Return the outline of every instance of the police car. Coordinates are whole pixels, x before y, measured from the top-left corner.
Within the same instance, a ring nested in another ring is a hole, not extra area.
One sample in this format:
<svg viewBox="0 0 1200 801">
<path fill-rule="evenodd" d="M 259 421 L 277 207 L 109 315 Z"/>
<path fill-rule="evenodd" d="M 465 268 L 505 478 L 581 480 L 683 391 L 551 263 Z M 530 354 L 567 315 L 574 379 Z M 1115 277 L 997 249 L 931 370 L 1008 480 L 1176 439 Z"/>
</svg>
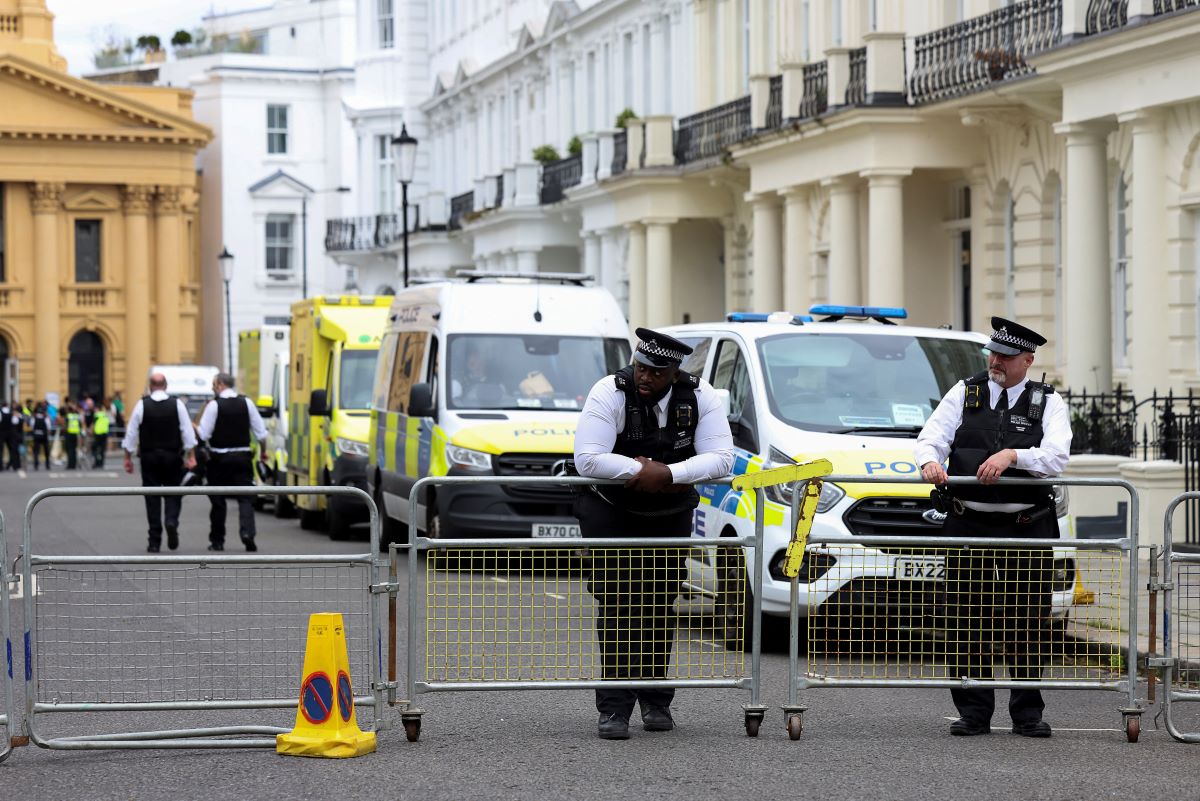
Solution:
<svg viewBox="0 0 1200 801">
<path fill-rule="evenodd" d="M 957 381 L 986 369 L 986 337 L 978 333 L 896 325 L 908 315 L 902 308 L 821 305 L 812 307 L 808 316 L 788 313 L 729 313 L 724 322 L 674 326 L 662 329 L 695 349 L 682 367 L 729 394 L 731 428 L 736 452 L 735 475 L 819 457 L 831 460 L 836 474 L 908 477 L 920 476 L 913 454 L 916 437 L 941 398 Z M 912 604 L 936 594 L 883 592 L 880 584 L 935 587 L 945 572 L 941 557 L 917 554 L 910 548 L 816 547 L 809 550 L 801 575 L 799 598 L 801 613 L 807 615 L 835 598 L 839 603 Z M 825 482 L 812 528 L 812 536 L 844 538 L 849 545 L 860 535 L 937 535 L 944 516 L 932 508 L 927 484 L 840 484 Z M 780 569 L 790 534 L 790 487 L 785 485 L 767 490 L 762 608 L 765 615 L 788 615 L 790 583 Z M 753 536 L 756 496 L 723 485 L 705 485 L 694 518 L 695 537 Z M 692 562 L 688 587 L 695 595 L 714 598 L 727 623 L 752 619 L 743 609 L 722 608 L 721 598 L 746 576 L 746 560 L 723 558 Z M 1075 573 L 1071 548 L 1055 550 L 1052 617 L 1063 618 L 1076 597 Z M 1056 491 L 1060 537 L 1072 537 L 1065 490 Z"/>
</svg>

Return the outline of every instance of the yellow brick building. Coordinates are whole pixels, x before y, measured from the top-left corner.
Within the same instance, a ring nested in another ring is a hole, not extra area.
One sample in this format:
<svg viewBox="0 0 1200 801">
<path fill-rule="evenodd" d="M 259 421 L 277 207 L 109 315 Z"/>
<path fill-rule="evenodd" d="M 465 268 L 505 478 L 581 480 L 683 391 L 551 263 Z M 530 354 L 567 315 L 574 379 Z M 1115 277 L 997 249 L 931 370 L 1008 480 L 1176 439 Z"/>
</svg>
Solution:
<svg viewBox="0 0 1200 801">
<path fill-rule="evenodd" d="M 142 393 L 149 364 L 194 361 L 199 347 L 200 287 L 197 151 L 212 138 L 211 131 L 191 118 L 191 91 L 170 88 L 102 85 L 72 77 L 53 43 L 53 17 L 42 0 L 0 0 L 0 355 L 2 394 L 41 398 L 47 393 L 108 395 L 121 390 L 130 400 Z"/>
</svg>

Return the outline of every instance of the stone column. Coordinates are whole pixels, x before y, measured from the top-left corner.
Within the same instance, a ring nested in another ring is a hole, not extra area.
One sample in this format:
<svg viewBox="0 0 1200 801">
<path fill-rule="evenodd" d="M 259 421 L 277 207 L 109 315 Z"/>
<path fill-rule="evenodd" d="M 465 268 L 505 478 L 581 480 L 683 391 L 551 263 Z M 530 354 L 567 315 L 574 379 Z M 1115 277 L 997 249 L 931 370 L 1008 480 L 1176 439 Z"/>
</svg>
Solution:
<svg viewBox="0 0 1200 801">
<path fill-rule="evenodd" d="M 65 186 L 61 183 L 39 183 L 33 184 L 31 196 L 32 200 L 35 257 L 34 262 L 34 297 L 36 314 L 34 323 L 35 341 L 31 347 L 35 354 L 35 397 L 40 398 L 51 391 L 66 395 L 67 387 L 61 384 L 65 373 L 61 368 L 62 346 L 59 327 L 60 281 L 58 245 L 59 239 L 59 217 Z"/>
<path fill-rule="evenodd" d="M 781 264 L 781 209 L 778 196 L 773 193 L 748 193 L 745 199 L 753 208 L 753 267 L 751 309 L 757 312 L 767 312 L 779 310 L 783 307 L 783 286 Z"/>
<path fill-rule="evenodd" d="M 823 182 L 828 188 L 830 200 L 828 303 L 842 305 L 858 305 L 862 300 L 860 273 L 858 203 L 858 186 L 856 178 L 840 177 Z"/>
<path fill-rule="evenodd" d="M 751 126 L 757 130 L 766 127 L 767 108 L 769 101 L 770 66 L 768 62 L 767 42 L 768 28 L 767 0 L 743 0 L 749 3 L 749 21 L 750 25 L 749 48 L 750 87 L 751 105 Z"/>
<path fill-rule="evenodd" d="M 599 246 L 599 273 L 602 277 L 601 285 L 608 290 L 616 299 L 623 310 L 627 310 L 628 300 L 627 291 L 623 283 L 625 278 L 617 253 L 617 232 L 613 229 L 606 229 L 598 234 Z"/>
<path fill-rule="evenodd" d="M 733 214 L 721 218 L 723 241 L 724 282 L 723 309 L 728 312 L 739 310 L 737 292 L 739 283 L 737 251 L 738 250 L 737 219 Z"/>
<path fill-rule="evenodd" d="M 674 219 L 654 219 L 646 221 L 646 309 L 647 325 L 653 327 L 678 323 L 674 316 L 673 300 L 675 289 L 673 278 L 672 247 L 671 236 Z"/>
<path fill-rule="evenodd" d="M 713 72 L 709 65 L 716 57 L 716 47 L 711 35 L 711 15 L 718 12 L 715 7 L 717 0 L 695 0 L 694 9 L 695 39 L 695 49 L 697 69 L 693 77 L 696 103 L 696 108 L 705 109 L 714 106 L 715 88 L 713 84 Z"/>
<path fill-rule="evenodd" d="M 604 286 L 604 276 L 602 271 L 600 250 L 601 246 L 600 237 L 595 231 L 585 231 L 581 234 L 583 241 L 583 273 L 594 277 L 596 286 Z"/>
<path fill-rule="evenodd" d="M 125 186 L 122 192 L 125 223 L 126 255 L 125 304 L 126 331 L 125 336 L 125 360 L 126 364 L 125 391 L 128 398 L 138 397 L 143 393 L 150 362 L 150 249 L 148 216 L 154 192 L 153 186 Z"/>
<path fill-rule="evenodd" d="M 868 280 L 866 298 L 868 304 L 878 306 L 903 306 L 905 285 L 904 269 L 903 178 L 912 172 L 907 169 L 877 169 L 865 171 L 859 174 L 868 181 Z"/>
<path fill-rule="evenodd" d="M 985 313 L 987 306 L 987 263 L 984 257 L 988 230 L 986 197 L 988 189 L 986 168 L 982 167 L 972 167 L 967 174 L 971 200 L 970 219 L 971 248 L 970 281 L 970 320 L 963 320 L 964 330 L 991 330 L 984 325 L 988 318 Z M 1060 349 L 1064 343 L 1054 343 L 1059 353 L 1064 352 Z"/>
<path fill-rule="evenodd" d="M 159 186 L 156 197 L 156 236 L 157 240 L 156 279 L 156 316 L 157 362 L 170 364 L 177 363 L 181 360 L 180 335 L 181 322 L 180 311 L 180 260 L 181 256 L 180 239 L 180 191 L 178 187 Z"/>
<path fill-rule="evenodd" d="M 1156 110 L 1140 110 L 1119 118 L 1119 122 L 1132 126 L 1132 241 L 1132 284 L 1131 288 L 1132 334 L 1129 362 L 1132 367 L 1131 384 L 1135 397 L 1148 397 L 1155 389 L 1161 394 L 1169 388 L 1169 294 L 1166 246 L 1167 239 L 1166 220 L 1164 148 L 1165 144 L 1163 114 Z"/>
<path fill-rule="evenodd" d="M 628 318 L 632 329 L 646 325 L 647 308 L 646 299 L 646 228 L 640 223 L 632 223 L 625 226 L 628 232 L 627 269 L 629 281 L 629 307 Z"/>
<path fill-rule="evenodd" d="M 806 314 L 811 303 L 811 273 L 809 203 L 809 192 L 807 187 L 789 187 L 780 193 L 784 199 L 784 213 L 783 308 L 794 314 Z"/>
<path fill-rule="evenodd" d="M 1090 125 L 1069 123 L 1055 125 L 1055 132 L 1066 135 L 1066 256 L 1064 274 L 1064 292 L 1071 302 L 1064 307 L 1065 318 L 1063 327 L 1066 349 L 1066 386 L 1076 391 L 1108 392 L 1112 385 L 1112 335 L 1106 140 L 1108 130 Z"/>
<path fill-rule="evenodd" d="M 671 80 L 672 66 L 666 63 L 667 51 L 666 43 L 670 21 L 669 12 L 657 16 L 651 23 L 651 37 L 650 60 L 651 77 L 648 113 L 655 115 L 670 115 L 667 99 L 666 85 Z M 590 97 L 585 102 L 593 102 Z"/>
</svg>

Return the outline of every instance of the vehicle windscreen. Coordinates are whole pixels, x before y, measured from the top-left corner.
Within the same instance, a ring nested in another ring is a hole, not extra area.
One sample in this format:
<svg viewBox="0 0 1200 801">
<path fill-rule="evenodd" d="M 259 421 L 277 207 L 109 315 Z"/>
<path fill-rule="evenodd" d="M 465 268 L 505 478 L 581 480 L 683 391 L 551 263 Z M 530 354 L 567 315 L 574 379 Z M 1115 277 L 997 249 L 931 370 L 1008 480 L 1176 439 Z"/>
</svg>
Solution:
<svg viewBox="0 0 1200 801">
<path fill-rule="evenodd" d="M 986 369 L 986 357 L 981 343 L 958 339 L 850 333 L 783 335 L 759 340 L 758 345 L 772 413 L 787 424 L 804 429 L 837 433 L 910 434 L 919 430 L 946 392 L 958 381 Z"/>
<path fill-rule="evenodd" d="M 447 402 L 450 409 L 533 409 L 575 411 L 581 409 L 589 391 L 596 381 L 630 363 L 630 346 L 625 339 L 612 338 L 529 335 L 462 334 L 449 337 L 446 368 L 449 378 Z"/>
<path fill-rule="evenodd" d="M 355 410 L 365 410 L 369 408 L 374 380 L 378 350 L 343 350 L 341 357 L 341 372 L 338 390 L 338 407 L 342 409 Z"/>
</svg>

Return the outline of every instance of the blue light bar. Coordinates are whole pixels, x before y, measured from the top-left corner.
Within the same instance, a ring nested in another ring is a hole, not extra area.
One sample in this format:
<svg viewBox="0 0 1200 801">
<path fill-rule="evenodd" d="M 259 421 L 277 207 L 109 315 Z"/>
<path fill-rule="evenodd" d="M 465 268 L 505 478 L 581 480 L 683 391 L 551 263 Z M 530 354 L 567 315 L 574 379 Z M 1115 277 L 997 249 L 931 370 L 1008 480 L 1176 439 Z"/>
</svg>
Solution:
<svg viewBox="0 0 1200 801">
<path fill-rule="evenodd" d="M 726 321 L 735 323 L 760 322 L 788 323 L 796 325 L 813 322 L 813 317 L 809 315 L 790 315 L 785 312 L 763 313 L 741 312 L 728 312 L 726 316 Z"/>
<path fill-rule="evenodd" d="M 812 306 L 809 311 L 813 315 L 823 315 L 840 319 L 846 317 L 875 319 L 879 320 L 894 319 L 907 319 L 907 310 L 900 307 L 849 306 L 825 304 Z"/>
<path fill-rule="evenodd" d="M 766 322 L 769 316 L 767 313 L 731 312 L 726 315 L 726 322 Z"/>
</svg>

